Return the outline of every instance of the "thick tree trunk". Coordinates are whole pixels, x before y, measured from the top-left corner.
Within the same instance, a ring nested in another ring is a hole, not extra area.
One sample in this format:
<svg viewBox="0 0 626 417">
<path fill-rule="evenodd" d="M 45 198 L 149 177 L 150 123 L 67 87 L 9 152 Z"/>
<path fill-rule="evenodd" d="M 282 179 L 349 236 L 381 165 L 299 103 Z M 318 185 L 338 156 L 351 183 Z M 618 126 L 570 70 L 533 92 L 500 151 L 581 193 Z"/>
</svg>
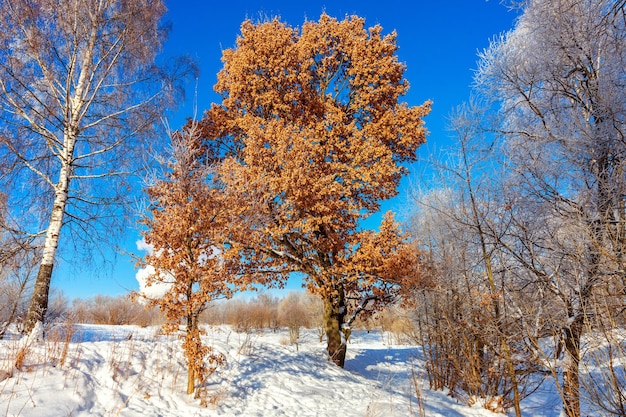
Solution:
<svg viewBox="0 0 626 417">
<path fill-rule="evenodd" d="M 94 55 L 95 47 L 98 37 L 98 24 L 92 24 L 88 44 L 82 55 L 82 62 L 80 66 L 80 74 L 71 100 L 67 103 L 63 136 L 63 145 L 59 154 L 60 166 L 59 178 L 54 188 L 55 198 L 44 245 L 42 260 L 36 281 L 28 312 L 25 332 L 30 333 L 38 321 L 43 324 L 48 307 L 48 297 L 56 252 L 63 220 L 66 210 L 75 149 L 81 119 L 84 115 L 86 102 L 85 97 L 92 74 L 92 62 Z M 71 62 L 72 69 L 77 62 Z"/>
<path fill-rule="evenodd" d="M 339 295 L 334 299 L 324 299 L 324 322 L 327 341 L 327 351 L 331 360 L 338 366 L 343 368 L 345 363 L 346 349 L 346 339 L 342 329 L 344 322 L 346 311 L 343 289 L 339 289 Z"/>
<path fill-rule="evenodd" d="M 45 264 L 42 262 L 39 269 L 29 307 L 24 332 L 28 334 L 34 329 L 36 324 L 39 322 L 43 324 L 48 307 L 49 290 L 53 269 L 53 263 Z"/>
</svg>

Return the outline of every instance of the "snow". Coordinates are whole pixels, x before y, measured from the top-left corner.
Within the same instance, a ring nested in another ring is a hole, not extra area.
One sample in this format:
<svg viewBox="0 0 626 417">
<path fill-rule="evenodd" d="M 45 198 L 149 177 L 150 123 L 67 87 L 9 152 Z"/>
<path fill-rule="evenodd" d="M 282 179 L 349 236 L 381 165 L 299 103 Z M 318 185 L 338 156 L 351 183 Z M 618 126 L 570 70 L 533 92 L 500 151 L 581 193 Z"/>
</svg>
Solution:
<svg viewBox="0 0 626 417">
<path fill-rule="evenodd" d="M 161 335 L 156 327 L 88 325 L 74 325 L 71 342 L 62 328 L 49 332 L 45 341 L 31 345 L 22 369 L 11 371 L 20 343 L 19 337 L 13 333 L 8 339 L 0 341 L 0 369 L 8 372 L 0 381 L 0 415 L 13 416 L 199 416 L 203 415 L 283 417 L 366 416 L 466 416 L 485 417 L 498 415 L 476 405 L 471 407 L 461 404 L 444 392 L 430 390 L 425 375 L 420 347 L 392 344 L 393 338 L 381 332 L 352 331 L 344 370 L 329 362 L 325 353 L 325 342 L 320 342 L 317 331 L 303 330 L 297 347 L 289 344 L 289 330 L 240 333 L 226 326 L 208 328 L 205 342 L 227 356 L 228 364 L 211 377 L 204 398 L 207 406 L 201 406 L 201 400 L 186 394 L 186 371 L 178 337 Z M 541 413 L 542 395 L 526 405 L 533 415 L 556 417 L 560 407 L 549 407 Z M 418 375 L 418 396 L 411 375 Z M 420 414 L 419 401 L 424 404 L 424 414 Z"/>
</svg>

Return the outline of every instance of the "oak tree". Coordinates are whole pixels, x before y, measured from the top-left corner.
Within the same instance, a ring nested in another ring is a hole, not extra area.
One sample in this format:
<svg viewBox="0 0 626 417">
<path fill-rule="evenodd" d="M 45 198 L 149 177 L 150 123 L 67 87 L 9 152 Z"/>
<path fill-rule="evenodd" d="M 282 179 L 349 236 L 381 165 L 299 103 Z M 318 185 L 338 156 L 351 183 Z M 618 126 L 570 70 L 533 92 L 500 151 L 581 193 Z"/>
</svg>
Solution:
<svg viewBox="0 0 626 417">
<path fill-rule="evenodd" d="M 201 121 L 204 140 L 221 150 L 220 178 L 232 203 L 229 239 L 245 261 L 259 260 L 267 266 L 266 272 L 281 280 L 294 271 L 304 274 L 306 288 L 323 299 L 328 353 L 337 365 L 344 366 L 346 330 L 356 313 L 374 309 L 393 300 L 404 283 L 417 281 L 419 274 L 419 254 L 410 245 L 391 216 L 386 217 L 379 232 L 362 229 L 362 221 L 379 210 L 381 201 L 396 196 L 400 179 L 408 172 L 404 162 L 415 161 L 416 148 L 426 140 L 423 117 L 429 113 L 430 102 L 415 107 L 399 101 L 410 87 L 404 76 L 405 66 L 397 59 L 396 33 L 384 35 L 380 25 L 366 29 L 364 19 L 354 16 L 339 21 L 323 13 L 318 21 L 307 21 L 298 29 L 276 19 L 259 23 L 243 22 L 236 46 L 223 52 L 223 65 L 215 87 L 223 101 L 208 110 Z"/>
<path fill-rule="evenodd" d="M 3 186 L 9 191 L 9 210 L 27 213 L 13 217 L 31 219 L 20 227 L 25 236 L 45 236 L 39 269 L 29 310 L 26 331 L 43 321 L 47 310 L 49 289 L 61 232 L 76 225 L 75 244 L 77 249 L 88 245 L 97 233 L 109 234 L 111 228 L 93 227 L 95 219 L 110 225 L 123 218 L 118 206 L 112 205 L 129 195 L 130 182 L 121 180 L 142 160 L 135 151 L 144 151 L 146 133 L 153 131 L 175 88 L 167 72 L 155 65 L 155 58 L 165 38 L 164 28 L 158 24 L 166 10 L 161 0 L 1 0 L 0 5 L 0 117 L 2 124 L 0 135 L 0 156 L 12 170 L 0 173 Z"/>
<path fill-rule="evenodd" d="M 145 228 L 143 235 L 145 242 L 154 249 L 140 262 L 144 267 L 151 266 L 153 273 L 147 276 L 146 285 L 165 284 L 169 288 L 161 297 L 151 298 L 145 296 L 148 306 L 158 306 L 165 316 L 164 332 L 169 334 L 178 332 L 180 323 L 184 323 L 183 347 L 188 365 L 188 376 L 187 393 L 195 392 L 197 380 L 201 385 L 225 360 L 223 355 L 214 353 L 211 347 L 203 345 L 201 336 L 204 332 L 199 325 L 200 315 L 214 299 L 230 297 L 237 286 L 238 275 L 235 268 L 239 263 L 238 259 L 229 257 L 220 234 L 229 225 L 222 223 L 227 219 L 220 195 L 220 188 L 212 183 L 212 167 L 206 162 L 207 156 L 204 149 L 195 138 L 195 125 L 191 124 L 185 129 L 172 135 L 172 156 L 167 162 L 167 173 L 148 187 L 147 192 L 150 200 L 149 213 L 141 220 Z"/>
</svg>

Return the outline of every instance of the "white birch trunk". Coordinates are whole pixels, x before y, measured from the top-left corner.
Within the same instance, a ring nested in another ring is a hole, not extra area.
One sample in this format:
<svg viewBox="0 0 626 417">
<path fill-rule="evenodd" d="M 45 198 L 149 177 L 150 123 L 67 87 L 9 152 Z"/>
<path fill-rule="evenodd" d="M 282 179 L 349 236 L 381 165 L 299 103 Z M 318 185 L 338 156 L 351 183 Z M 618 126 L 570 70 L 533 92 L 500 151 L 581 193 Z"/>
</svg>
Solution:
<svg viewBox="0 0 626 417">
<path fill-rule="evenodd" d="M 88 45 L 85 51 L 81 64 L 79 77 L 75 87 L 74 95 L 65 104 L 69 109 L 64 133 L 62 153 L 58 156 L 61 166 L 58 181 L 55 186 L 55 198 L 45 239 L 42 258 L 28 312 L 25 329 L 25 333 L 30 333 L 38 322 L 43 324 L 48 306 L 49 292 L 56 253 L 58 247 L 59 239 L 67 204 L 75 148 L 81 120 L 85 104 L 84 98 L 89 87 L 89 80 L 93 66 L 92 62 L 97 34 L 97 25 L 94 21 Z M 73 82 L 71 69 L 68 73 L 67 85 L 68 89 Z M 76 54 L 70 63 L 72 68 L 76 65 Z"/>
<path fill-rule="evenodd" d="M 76 139 L 69 137 L 65 143 L 70 146 L 66 150 L 62 167 L 59 176 L 59 180 L 55 188 L 55 198 L 46 235 L 40 266 L 37 276 L 28 312 L 25 332 L 29 333 L 36 328 L 37 323 L 43 324 L 48 306 L 49 291 L 52 275 L 54 263 L 64 216 L 66 209 L 68 197 L 71 169 L 70 163 Z"/>
</svg>

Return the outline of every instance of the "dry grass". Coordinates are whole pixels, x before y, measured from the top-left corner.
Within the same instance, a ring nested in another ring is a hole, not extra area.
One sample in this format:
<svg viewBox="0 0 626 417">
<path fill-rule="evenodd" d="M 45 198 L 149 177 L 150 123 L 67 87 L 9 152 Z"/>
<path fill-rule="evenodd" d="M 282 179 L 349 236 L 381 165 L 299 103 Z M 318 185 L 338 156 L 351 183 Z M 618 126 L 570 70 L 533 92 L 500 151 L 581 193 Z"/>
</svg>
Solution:
<svg viewBox="0 0 626 417">
<path fill-rule="evenodd" d="M 415 365 L 413 362 L 411 365 L 411 372 L 409 376 L 410 380 L 410 385 L 412 388 L 415 395 L 417 408 L 416 413 L 420 417 L 426 417 L 425 404 L 423 393 L 423 385 L 425 380 L 421 372 L 417 370 Z"/>
</svg>

